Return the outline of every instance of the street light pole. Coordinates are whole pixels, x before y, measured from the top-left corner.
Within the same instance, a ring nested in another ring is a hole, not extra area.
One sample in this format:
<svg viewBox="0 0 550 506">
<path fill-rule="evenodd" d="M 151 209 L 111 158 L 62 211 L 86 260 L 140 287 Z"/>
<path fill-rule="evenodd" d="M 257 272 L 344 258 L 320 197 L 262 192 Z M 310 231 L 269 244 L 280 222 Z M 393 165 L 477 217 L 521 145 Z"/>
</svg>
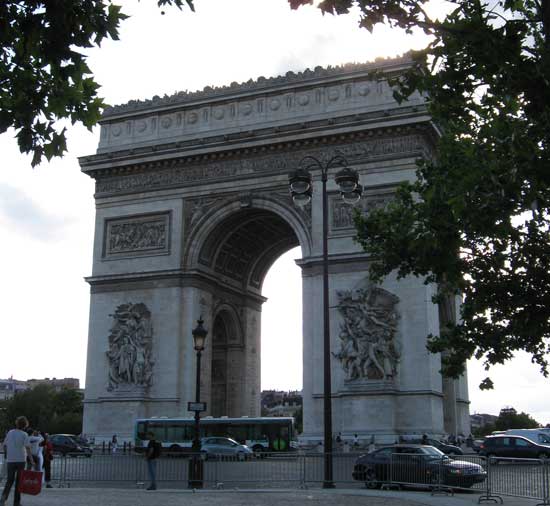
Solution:
<svg viewBox="0 0 550 506">
<path fill-rule="evenodd" d="M 321 170 L 322 192 L 322 229 L 323 233 L 322 242 L 323 268 L 323 365 L 324 389 L 323 393 L 324 409 L 324 473 L 323 488 L 334 488 L 333 476 L 332 443 L 332 410 L 330 332 L 328 261 L 328 205 L 327 182 L 329 169 L 338 166 L 343 167 L 335 176 L 336 183 L 340 186 L 341 195 L 344 201 L 351 204 L 355 203 L 361 198 L 362 188 L 358 183 L 358 176 L 356 172 L 348 167 L 347 162 L 343 156 L 337 154 L 324 165 L 316 158 L 310 155 L 303 158 L 298 169 L 289 174 L 289 184 L 292 197 L 296 205 L 305 205 L 311 200 L 312 192 L 311 175 L 308 169 L 315 168 Z"/>
<path fill-rule="evenodd" d="M 203 326 L 202 315 L 197 322 L 197 326 L 192 332 L 194 343 L 194 348 L 197 353 L 196 364 L 196 388 L 195 403 L 189 403 L 188 409 L 194 411 L 194 436 L 192 450 L 192 457 L 190 461 L 189 472 L 188 487 L 194 489 L 203 487 L 203 462 L 200 453 L 201 446 L 200 439 L 200 412 L 206 409 L 205 404 L 200 402 L 201 357 L 207 335 L 207 331 Z"/>
</svg>

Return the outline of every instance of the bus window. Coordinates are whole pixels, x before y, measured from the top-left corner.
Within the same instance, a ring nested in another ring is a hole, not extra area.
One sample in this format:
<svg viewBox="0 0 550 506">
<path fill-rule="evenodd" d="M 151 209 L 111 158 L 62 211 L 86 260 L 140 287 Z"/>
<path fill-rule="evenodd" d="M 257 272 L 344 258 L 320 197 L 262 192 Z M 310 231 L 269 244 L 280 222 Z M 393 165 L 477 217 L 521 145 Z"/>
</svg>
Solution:
<svg viewBox="0 0 550 506">
<path fill-rule="evenodd" d="M 136 433 L 137 439 L 144 440 L 146 439 L 146 435 L 147 429 L 146 431 L 147 422 L 139 422 L 137 425 Z"/>
<path fill-rule="evenodd" d="M 170 442 L 181 442 L 186 441 L 191 439 L 190 434 L 188 436 L 186 429 L 186 424 L 181 422 L 173 421 L 175 422 L 168 422 L 166 426 L 166 440 Z"/>
<path fill-rule="evenodd" d="M 153 432 L 155 439 L 162 442 L 166 441 L 166 422 L 158 421 L 149 421 L 147 425 L 147 432 Z"/>
</svg>

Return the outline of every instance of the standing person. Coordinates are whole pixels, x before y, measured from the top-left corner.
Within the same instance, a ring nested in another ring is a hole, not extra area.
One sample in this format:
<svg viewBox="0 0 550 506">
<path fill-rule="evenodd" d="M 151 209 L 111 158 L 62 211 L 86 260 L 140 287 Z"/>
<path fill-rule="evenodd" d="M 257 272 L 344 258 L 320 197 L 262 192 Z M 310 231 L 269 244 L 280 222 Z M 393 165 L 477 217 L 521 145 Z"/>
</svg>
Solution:
<svg viewBox="0 0 550 506">
<path fill-rule="evenodd" d="M 111 440 L 112 448 L 112 453 L 115 454 L 117 450 L 118 444 L 118 442 L 116 434 L 115 433 L 112 437 L 112 442 Z"/>
<path fill-rule="evenodd" d="M 42 467 L 43 460 L 41 442 L 42 444 L 43 439 L 40 434 L 37 430 L 29 430 L 29 440 L 31 447 L 31 452 L 33 463 L 32 467 L 29 468 L 36 471 L 41 471 Z"/>
<path fill-rule="evenodd" d="M 49 440 L 49 435 L 46 433 L 42 433 L 43 440 L 40 444 L 42 448 L 43 452 L 43 461 L 44 475 L 46 486 L 46 488 L 52 488 L 52 485 L 50 484 L 51 478 L 51 462 L 53 459 L 53 444 Z"/>
<path fill-rule="evenodd" d="M 151 432 L 147 432 L 147 437 L 149 440 L 146 453 L 146 457 L 148 469 L 148 472 L 151 483 L 147 490 L 157 490 L 156 477 L 156 462 L 161 452 L 161 443 L 155 440 L 154 434 Z"/>
<path fill-rule="evenodd" d="M 7 466 L 7 479 L 0 501 L 0 506 L 5 506 L 12 487 L 15 481 L 14 506 L 21 506 L 20 497 L 20 493 L 18 490 L 19 474 L 25 467 L 25 462 L 32 463 L 31 448 L 28 434 L 24 431 L 29 425 L 26 417 L 20 415 L 15 422 L 15 428 L 9 431 L 3 443 Z"/>
</svg>

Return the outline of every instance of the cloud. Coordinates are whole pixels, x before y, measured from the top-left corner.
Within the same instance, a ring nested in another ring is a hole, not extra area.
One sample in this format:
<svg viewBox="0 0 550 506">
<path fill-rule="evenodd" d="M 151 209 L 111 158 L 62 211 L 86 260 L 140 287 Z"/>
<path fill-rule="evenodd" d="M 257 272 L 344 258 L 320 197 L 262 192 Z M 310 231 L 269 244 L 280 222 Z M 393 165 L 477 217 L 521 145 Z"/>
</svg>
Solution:
<svg viewBox="0 0 550 506">
<path fill-rule="evenodd" d="M 6 227 L 12 233 L 29 238 L 46 242 L 50 242 L 58 240 L 63 237 L 65 229 L 70 223 L 65 219 L 53 215 L 38 206 L 24 190 L 4 183 L 0 183 L 0 222 L 4 230 L 2 234 L 6 234 Z"/>
</svg>

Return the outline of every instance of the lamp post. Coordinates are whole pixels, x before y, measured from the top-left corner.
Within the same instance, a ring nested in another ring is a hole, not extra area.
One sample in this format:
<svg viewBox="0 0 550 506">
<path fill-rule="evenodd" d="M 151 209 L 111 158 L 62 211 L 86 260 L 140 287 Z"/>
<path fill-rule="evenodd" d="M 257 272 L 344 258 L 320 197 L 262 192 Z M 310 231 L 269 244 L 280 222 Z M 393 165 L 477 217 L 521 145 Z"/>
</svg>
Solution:
<svg viewBox="0 0 550 506">
<path fill-rule="evenodd" d="M 194 342 L 194 348 L 197 353 L 196 372 L 196 394 L 194 403 L 189 403 L 188 408 L 190 411 L 194 411 L 194 436 L 192 450 L 193 455 L 190 463 L 188 484 L 189 488 L 203 488 L 203 462 L 200 455 L 201 444 L 200 441 L 200 412 L 206 409 L 205 403 L 200 403 L 200 383 L 201 357 L 208 331 L 203 326 L 202 315 L 197 322 L 197 327 L 192 330 L 192 334 Z"/>
<path fill-rule="evenodd" d="M 307 156 L 302 159 L 298 169 L 289 174 L 289 183 L 291 195 L 295 204 L 303 206 L 310 202 L 312 194 L 312 181 L 310 169 L 320 170 L 322 185 L 323 273 L 323 332 L 324 412 L 324 475 L 323 488 L 334 488 L 333 476 L 332 447 L 332 425 L 330 347 L 329 289 L 328 288 L 328 203 L 327 190 L 328 170 L 337 167 L 342 168 L 335 176 L 335 180 L 339 187 L 344 203 L 353 204 L 361 199 L 362 188 L 358 181 L 357 172 L 349 167 L 345 158 L 338 154 L 333 157 L 324 164 L 314 156 Z"/>
</svg>

